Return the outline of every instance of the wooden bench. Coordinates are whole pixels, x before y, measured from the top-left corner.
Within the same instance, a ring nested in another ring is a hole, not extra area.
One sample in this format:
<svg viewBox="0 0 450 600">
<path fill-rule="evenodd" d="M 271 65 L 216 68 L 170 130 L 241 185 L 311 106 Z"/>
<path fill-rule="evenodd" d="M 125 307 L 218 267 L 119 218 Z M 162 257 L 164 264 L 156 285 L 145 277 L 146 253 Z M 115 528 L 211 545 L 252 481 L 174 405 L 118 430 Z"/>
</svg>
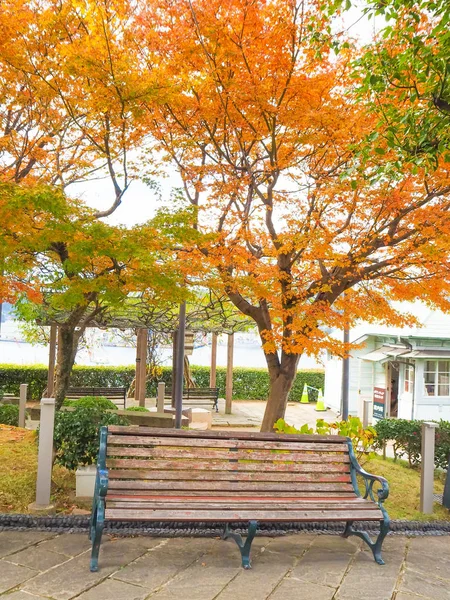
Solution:
<svg viewBox="0 0 450 600">
<path fill-rule="evenodd" d="M 105 397 L 113 402 L 117 406 L 123 406 L 124 410 L 126 406 L 127 388 L 123 387 L 69 387 L 65 395 L 65 398 L 71 400 L 77 400 L 85 396 Z"/>
<path fill-rule="evenodd" d="M 201 388 L 196 387 L 192 388 L 183 388 L 183 407 L 191 406 L 193 407 L 212 406 L 212 409 L 218 412 L 218 388 Z M 166 387 L 165 396 L 166 399 L 172 399 L 172 387 Z"/>
<path fill-rule="evenodd" d="M 338 521 L 345 524 L 343 536 L 357 535 L 370 546 L 377 563 L 382 564 L 381 546 L 389 530 L 389 518 L 382 504 L 390 492 L 385 478 L 368 474 L 358 465 L 350 439 L 338 436 L 296 435 L 217 431 L 198 431 L 110 426 L 101 428 L 97 474 L 90 529 L 92 544 L 91 571 L 97 571 L 99 550 L 105 520 L 171 522 L 220 522 L 224 524 L 224 539 L 231 537 L 240 547 L 243 568 L 250 568 L 250 548 L 259 522 L 303 522 Z M 380 533 L 374 543 L 365 531 L 358 531 L 353 525 L 360 521 L 375 521 L 380 523 Z M 239 534 L 229 530 L 229 523 L 248 522 L 248 535 L 245 543 Z M 356 474 L 361 475 L 364 483 L 362 496 L 357 483 Z M 374 491 L 374 482 L 381 487 Z"/>
</svg>

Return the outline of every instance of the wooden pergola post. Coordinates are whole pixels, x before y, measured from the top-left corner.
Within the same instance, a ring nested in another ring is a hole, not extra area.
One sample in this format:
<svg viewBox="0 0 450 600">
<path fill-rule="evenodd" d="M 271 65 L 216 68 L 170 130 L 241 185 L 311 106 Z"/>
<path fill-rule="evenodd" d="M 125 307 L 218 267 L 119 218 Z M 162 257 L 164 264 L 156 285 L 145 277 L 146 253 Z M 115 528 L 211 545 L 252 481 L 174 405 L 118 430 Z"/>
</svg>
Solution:
<svg viewBox="0 0 450 600">
<path fill-rule="evenodd" d="M 177 367 L 178 337 L 178 332 L 176 329 L 173 333 L 173 345 L 172 368 L 171 395 L 172 393 L 171 403 L 172 407 L 175 407 L 175 384 L 177 372 Z"/>
<path fill-rule="evenodd" d="M 232 414 L 232 403 L 233 381 L 233 361 L 234 339 L 234 334 L 228 334 L 227 353 L 227 359 L 226 382 L 225 414 Z"/>
<path fill-rule="evenodd" d="M 147 345 L 148 329 L 139 329 L 138 332 L 137 355 L 136 360 L 136 387 L 135 400 L 139 401 L 139 406 L 145 406 L 146 390 L 146 373 L 147 351 Z"/>
<path fill-rule="evenodd" d="M 214 332 L 212 335 L 211 361 L 210 376 L 210 387 L 215 389 L 216 385 L 216 377 L 217 355 L 217 350 L 218 334 Z"/>
<path fill-rule="evenodd" d="M 56 325 L 51 325 L 50 328 L 49 358 L 48 368 L 47 389 L 47 397 L 52 398 L 54 397 L 54 379 L 55 373 L 56 351 L 57 333 L 57 329 L 58 329 Z"/>
<path fill-rule="evenodd" d="M 136 401 L 139 399 L 140 392 L 139 388 L 140 384 L 140 360 L 141 352 L 140 354 L 141 336 L 141 329 L 139 328 L 136 333 L 137 338 L 136 339 L 136 356 L 135 379 L 135 384 L 134 397 Z"/>
</svg>

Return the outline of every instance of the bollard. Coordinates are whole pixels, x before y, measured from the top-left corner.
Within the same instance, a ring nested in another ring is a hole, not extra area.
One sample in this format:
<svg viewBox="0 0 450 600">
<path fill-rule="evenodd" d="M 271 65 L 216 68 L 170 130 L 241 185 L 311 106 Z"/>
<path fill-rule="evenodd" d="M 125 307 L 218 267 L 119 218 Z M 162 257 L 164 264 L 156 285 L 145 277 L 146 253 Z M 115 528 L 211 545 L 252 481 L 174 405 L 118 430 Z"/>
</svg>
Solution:
<svg viewBox="0 0 450 600">
<path fill-rule="evenodd" d="M 27 396 L 27 392 L 28 384 L 20 384 L 20 388 L 19 409 L 19 415 L 18 426 L 21 428 L 25 428 L 26 403 Z"/>
<path fill-rule="evenodd" d="M 435 442 L 435 430 L 438 426 L 438 423 L 427 422 L 422 423 L 422 451 L 421 474 L 420 505 L 420 511 L 425 514 L 433 514 L 433 509 L 434 474 Z"/>
<path fill-rule="evenodd" d="M 157 412 L 159 413 L 163 413 L 164 411 L 165 389 L 165 383 L 163 382 L 159 382 L 158 384 L 157 405 Z"/>
<path fill-rule="evenodd" d="M 447 472 L 445 484 L 443 496 L 443 505 L 445 508 L 450 509 L 450 466 L 447 468 Z M 448 460 L 450 465 L 450 456 L 449 454 Z"/>
<path fill-rule="evenodd" d="M 372 404 L 372 400 L 370 399 L 364 399 L 363 402 L 363 427 L 366 429 L 369 425 L 371 410 Z"/>
<path fill-rule="evenodd" d="M 53 507 L 50 505 L 51 485 L 53 458 L 53 440 L 55 409 L 55 398 L 42 398 L 40 404 L 41 409 L 40 416 L 39 444 L 38 457 L 38 467 L 36 487 L 36 502 L 32 504 L 29 508 L 36 511 L 43 510 L 49 510 Z"/>
</svg>

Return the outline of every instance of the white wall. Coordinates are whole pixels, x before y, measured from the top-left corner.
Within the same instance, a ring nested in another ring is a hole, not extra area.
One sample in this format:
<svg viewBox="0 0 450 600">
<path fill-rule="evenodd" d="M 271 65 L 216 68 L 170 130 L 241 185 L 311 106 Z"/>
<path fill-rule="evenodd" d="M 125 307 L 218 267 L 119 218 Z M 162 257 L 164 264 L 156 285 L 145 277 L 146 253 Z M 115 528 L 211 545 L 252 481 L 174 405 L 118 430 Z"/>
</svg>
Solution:
<svg viewBox="0 0 450 600">
<path fill-rule="evenodd" d="M 415 394 L 414 409 L 414 418 L 424 420 L 438 420 L 442 419 L 450 421 L 450 397 L 430 397 L 424 395 L 424 370 L 425 360 L 416 360 Z"/>
</svg>

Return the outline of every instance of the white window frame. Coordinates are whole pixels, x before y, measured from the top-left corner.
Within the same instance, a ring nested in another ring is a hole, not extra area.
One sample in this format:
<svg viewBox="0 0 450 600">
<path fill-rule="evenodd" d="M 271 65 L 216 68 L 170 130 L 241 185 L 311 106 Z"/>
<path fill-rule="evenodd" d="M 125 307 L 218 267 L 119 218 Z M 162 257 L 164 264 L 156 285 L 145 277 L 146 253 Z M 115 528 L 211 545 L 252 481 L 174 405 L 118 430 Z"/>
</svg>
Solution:
<svg viewBox="0 0 450 600">
<path fill-rule="evenodd" d="M 443 360 L 433 359 L 431 360 L 426 360 L 424 364 L 424 371 L 423 376 L 424 386 L 423 386 L 425 398 L 431 398 L 450 397 L 450 359 Z M 447 363 L 447 368 L 444 372 L 440 370 L 440 364 Z M 447 378 L 447 381 L 441 382 L 438 380 L 440 375 Z M 447 389 L 447 393 L 438 393 L 442 390 L 438 389 L 445 386 Z M 429 364 L 434 362 L 434 368 L 428 368 Z M 432 377 L 427 377 L 427 375 L 432 375 Z"/>
<path fill-rule="evenodd" d="M 406 393 L 413 393 L 414 385 L 414 365 L 412 364 L 406 364 L 404 370 L 404 385 L 403 385 L 405 394 Z"/>
</svg>

